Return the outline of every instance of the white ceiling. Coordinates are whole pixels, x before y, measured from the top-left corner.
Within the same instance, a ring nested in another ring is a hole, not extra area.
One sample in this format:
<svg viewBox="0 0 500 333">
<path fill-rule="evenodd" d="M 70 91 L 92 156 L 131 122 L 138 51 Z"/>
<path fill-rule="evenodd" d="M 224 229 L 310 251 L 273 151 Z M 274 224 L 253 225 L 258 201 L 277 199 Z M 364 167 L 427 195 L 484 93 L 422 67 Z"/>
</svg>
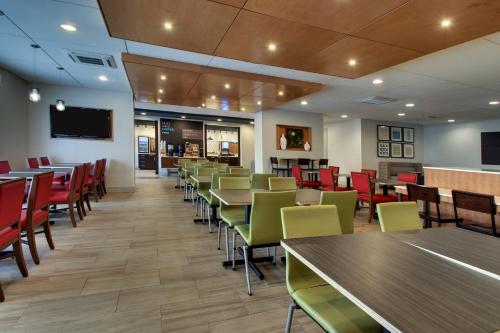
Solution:
<svg viewBox="0 0 500 333">
<path fill-rule="evenodd" d="M 452 118 L 458 122 L 496 118 L 500 118 L 500 106 L 489 106 L 488 101 L 500 98 L 500 32 L 425 56 L 364 77 L 353 80 L 233 60 L 118 39 L 109 37 L 96 0 L 0 0 L 0 8 L 7 16 L 0 16 L 0 66 L 4 67 L 29 81 L 120 91 L 131 91 L 120 57 L 121 53 L 125 52 L 167 59 L 322 83 L 327 86 L 325 90 L 308 97 L 309 105 L 303 106 L 296 100 L 278 107 L 287 110 L 297 110 L 324 113 L 326 121 L 341 121 L 340 115 L 346 114 L 351 118 L 361 118 L 416 123 L 440 123 Z M 117 69 L 103 68 L 73 63 L 63 51 L 67 49 L 113 55 L 118 65 Z M 375 95 L 396 98 L 396 102 L 378 106 L 362 104 L 356 101 L 362 98 Z M 33 50 L 30 46 L 34 41 L 42 47 L 37 56 L 37 76 L 33 77 Z M 66 32 L 58 26 L 63 23 L 70 23 L 78 26 L 78 31 L 73 33 Z M 371 83 L 374 78 L 382 78 L 385 82 L 377 87 Z M 106 82 L 98 81 L 98 76 L 104 74 L 110 79 Z M 62 77 L 57 68 L 59 64 L 67 70 Z M 416 103 L 414 108 L 406 108 L 405 103 Z M 400 112 L 406 113 L 406 117 L 397 117 Z M 151 107 L 155 106 L 141 103 L 141 107 Z M 219 115 L 220 111 L 204 110 Z M 158 109 L 169 109 L 163 105 Z"/>
</svg>

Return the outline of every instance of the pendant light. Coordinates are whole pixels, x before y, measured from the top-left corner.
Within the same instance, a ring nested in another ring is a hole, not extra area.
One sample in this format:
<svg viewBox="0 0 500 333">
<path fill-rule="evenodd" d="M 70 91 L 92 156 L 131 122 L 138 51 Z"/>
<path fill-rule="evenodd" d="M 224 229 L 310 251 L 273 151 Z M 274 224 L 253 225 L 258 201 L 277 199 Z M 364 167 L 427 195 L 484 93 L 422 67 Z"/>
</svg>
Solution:
<svg viewBox="0 0 500 333">
<path fill-rule="evenodd" d="M 35 87 L 37 86 L 33 82 L 33 86 L 30 90 L 29 95 L 29 100 L 35 103 L 39 102 L 41 99 L 41 95 L 39 89 Z M 31 44 L 31 46 L 34 50 L 33 74 L 33 76 L 34 82 L 36 79 L 36 73 L 37 75 L 36 68 L 36 61 L 37 49 L 41 47 L 40 46 L 36 44 Z"/>
<path fill-rule="evenodd" d="M 64 111 L 65 109 L 65 105 L 64 100 L 57 100 L 56 103 L 56 109 L 59 111 Z M 57 67 L 57 68 L 59 71 L 59 81 L 61 81 L 61 74 L 64 69 L 63 67 Z"/>
</svg>

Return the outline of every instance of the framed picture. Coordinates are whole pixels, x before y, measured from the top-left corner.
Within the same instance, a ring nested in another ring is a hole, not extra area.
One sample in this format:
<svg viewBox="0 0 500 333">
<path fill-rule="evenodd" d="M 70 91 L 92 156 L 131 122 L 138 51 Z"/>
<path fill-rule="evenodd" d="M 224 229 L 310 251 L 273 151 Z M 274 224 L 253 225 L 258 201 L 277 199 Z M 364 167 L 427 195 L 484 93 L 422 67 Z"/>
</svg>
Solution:
<svg viewBox="0 0 500 333">
<path fill-rule="evenodd" d="M 389 141 L 390 139 L 390 128 L 389 126 L 381 125 L 377 125 L 377 139 L 380 141 Z"/>
<path fill-rule="evenodd" d="M 391 157 L 394 158 L 401 158 L 403 157 L 402 150 L 402 144 L 400 143 L 391 143 Z"/>
<path fill-rule="evenodd" d="M 412 144 L 406 144 L 406 142 L 403 146 L 403 152 L 404 158 L 414 159 L 414 145 Z"/>
<path fill-rule="evenodd" d="M 381 142 L 379 140 L 378 144 L 377 155 L 379 157 L 390 157 L 390 142 Z"/>
<path fill-rule="evenodd" d="M 402 128 L 400 127 L 390 127 L 391 139 L 391 141 L 402 141 Z"/>
<path fill-rule="evenodd" d="M 149 137 L 145 136 L 138 136 L 138 153 L 149 153 Z"/>
<path fill-rule="evenodd" d="M 414 128 L 405 128 L 407 127 L 403 128 L 403 141 L 406 142 L 414 142 Z"/>
</svg>

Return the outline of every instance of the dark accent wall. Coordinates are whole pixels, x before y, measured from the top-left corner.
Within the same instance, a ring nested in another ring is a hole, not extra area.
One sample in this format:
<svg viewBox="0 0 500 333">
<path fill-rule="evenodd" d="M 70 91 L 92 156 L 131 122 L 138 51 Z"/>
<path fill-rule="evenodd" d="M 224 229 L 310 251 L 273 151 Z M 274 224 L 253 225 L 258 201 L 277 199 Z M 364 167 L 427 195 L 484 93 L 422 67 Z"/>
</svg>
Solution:
<svg viewBox="0 0 500 333">
<path fill-rule="evenodd" d="M 165 141 L 167 145 L 171 144 L 174 145 L 174 153 L 178 153 L 178 145 L 188 142 L 200 145 L 200 156 L 204 156 L 205 151 L 204 147 L 203 134 L 203 123 L 198 121 L 179 120 L 160 118 L 160 140 Z M 196 131 L 200 132 L 199 139 L 194 139 Z M 187 134 L 189 138 L 183 137 L 183 129 L 185 134 Z"/>
</svg>

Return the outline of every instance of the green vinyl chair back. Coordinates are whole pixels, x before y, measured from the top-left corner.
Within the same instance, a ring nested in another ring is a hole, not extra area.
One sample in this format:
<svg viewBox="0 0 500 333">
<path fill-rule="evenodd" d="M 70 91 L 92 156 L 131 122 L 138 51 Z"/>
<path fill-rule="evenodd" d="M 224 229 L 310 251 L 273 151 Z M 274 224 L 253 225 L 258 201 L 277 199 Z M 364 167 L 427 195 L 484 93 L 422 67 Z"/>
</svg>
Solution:
<svg viewBox="0 0 500 333">
<path fill-rule="evenodd" d="M 250 169 L 246 168 L 231 168 L 230 171 L 231 174 L 238 174 L 244 176 L 250 176 Z"/>
<path fill-rule="evenodd" d="M 226 166 L 225 171 L 226 173 L 230 173 L 230 170 L 236 168 L 242 168 L 242 166 Z"/>
<path fill-rule="evenodd" d="M 188 159 L 178 159 L 177 166 L 178 164 L 178 171 L 181 171 L 184 166 L 185 163 L 189 161 Z"/>
<path fill-rule="evenodd" d="M 249 177 L 236 177 L 232 176 L 228 177 L 224 176 L 220 176 L 219 179 L 219 188 L 222 189 L 241 189 L 246 190 L 251 189 L 251 186 Z"/>
<path fill-rule="evenodd" d="M 269 189 L 272 191 L 285 191 L 296 190 L 297 188 L 296 181 L 294 177 L 273 177 L 268 179 L 269 183 Z"/>
<path fill-rule="evenodd" d="M 333 205 L 317 205 L 315 206 L 305 206 L 289 207 L 281 209 L 281 214 L 283 233 L 284 239 L 338 235 L 342 233 L 337 207 Z M 286 279 L 288 291 L 292 294 L 297 290 L 326 284 L 327 283 L 301 262 L 287 252 L 286 255 Z"/>
<path fill-rule="evenodd" d="M 196 167 L 195 170 L 195 175 L 198 176 L 211 176 L 212 174 L 217 172 L 217 170 L 216 168 L 204 167 Z"/>
<path fill-rule="evenodd" d="M 214 164 L 214 167 L 218 169 L 218 172 L 223 173 L 226 171 L 226 168 L 228 164 L 226 163 L 216 163 L 218 164 Z"/>
<path fill-rule="evenodd" d="M 248 244 L 250 246 L 279 243 L 283 237 L 281 218 L 281 208 L 295 206 L 296 202 L 296 191 L 284 191 L 282 192 L 254 192 L 252 198 L 252 207 L 250 217 Z"/>
<path fill-rule="evenodd" d="M 327 192 L 322 192 L 320 199 L 320 205 L 335 205 L 337 208 L 339 218 L 342 231 L 343 234 L 350 234 L 354 233 L 354 218 L 356 206 L 357 198 L 357 191 L 329 191 Z"/>
<path fill-rule="evenodd" d="M 274 174 L 261 174 L 253 173 L 251 176 L 251 183 L 252 189 L 269 189 L 269 178 L 272 177 L 278 177 Z"/>
<path fill-rule="evenodd" d="M 377 205 L 377 210 L 382 232 L 393 232 L 415 230 L 422 229 L 422 223 L 420 219 L 417 204 L 416 202 L 411 201 L 409 202 L 399 202 L 381 203 Z"/>
</svg>

